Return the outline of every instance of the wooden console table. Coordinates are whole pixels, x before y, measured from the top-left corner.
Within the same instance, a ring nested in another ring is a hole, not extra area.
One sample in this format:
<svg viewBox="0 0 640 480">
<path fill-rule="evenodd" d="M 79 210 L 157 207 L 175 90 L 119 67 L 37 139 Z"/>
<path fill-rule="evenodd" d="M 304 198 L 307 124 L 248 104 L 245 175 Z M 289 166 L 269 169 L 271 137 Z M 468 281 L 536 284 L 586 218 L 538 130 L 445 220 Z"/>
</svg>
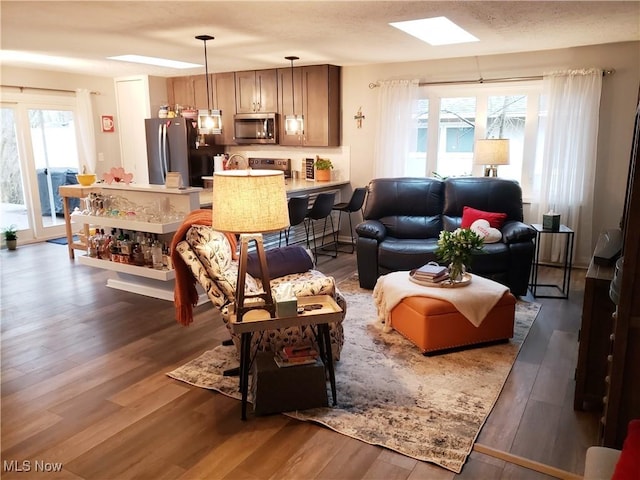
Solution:
<svg viewBox="0 0 640 480">
<path fill-rule="evenodd" d="M 250 366 L 257 352 L 251 352 L 251 345 L 253 334 L 281 328 L 296 326 L 317 326 L 318 330 L 316 335 L 321 358 L 328 372 L 331 386 L 333 405 L 337 405 L 337 397 L 329 328 L 329 323 L 340 321 L 342 310 L 331 296 L 325 295 L 320 296 L 298 297 L 298 307 L 313 304 L 321 304 L 323 308 L 307 311 L 295 316 L 270 318 L 268 312 L 263 310 L 253 310 L 246 313 L 242 322 L 237 322 L 233 313 L 229 325 L 232 332 L 241 335 L 240 368 L 240 374 L 239 385 L 242 397 L 241 410 L 241 419 L 246 421 L 246 409 L 248 393 L 248 385 Z"/>
<path fill-rule="evenodd" d="M 610 337 L 613 327 L 612 314 L 616 308 L 609 296 L 610 284 L 614 274 L 614 265 L 597 265 L 592 257 L 585 279 L 585 286 L 581 326 L 579 333 L 579 349 L 575 377 L 574 410 L 594 410 L 601 411 L 603 406 L 602 400 L 605 394 L 605 377 L 607 373 L 607 356 L 610 352 Z M 596 250 L 606 241 L 605 237 L 601 234 Z"/>
</svg>

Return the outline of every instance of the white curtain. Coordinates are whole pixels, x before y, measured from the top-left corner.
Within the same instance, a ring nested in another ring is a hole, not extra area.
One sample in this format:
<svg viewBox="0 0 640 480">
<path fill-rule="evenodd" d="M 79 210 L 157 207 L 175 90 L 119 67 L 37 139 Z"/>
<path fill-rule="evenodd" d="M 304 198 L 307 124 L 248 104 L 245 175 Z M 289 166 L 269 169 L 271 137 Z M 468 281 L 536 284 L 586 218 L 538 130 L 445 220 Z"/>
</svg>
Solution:
<svg viewBox="0 0 640 480">
<path fill-rule="evenodd" d="M 592 219 L 600 102 L 602 79 L 602 69 L 593 69 L 556 72 L 544 75 L 544 94 L 548 96 L 548 116 L 544 143 L 539 213 L 541 221 L 542 214 L 552 210 L 560 215 L 561 223 L 575 231 L 574 260 L 576 264 L 587 265 L 592 254 Z M 558 262 L 564 258 L 565 238 L 561 235 L 547 235 L 543 237 L 553 237 L 552 241 L 547 241 L 542 251 L 542 260 Z"/>
<path fill-rule="evenodd" d="M 81 171 L 86 170 L 87 173 L 95 173 L 96 163 L 95 130 L 94 131 L 92 100 L 90 91 L 86 89 L 76 89 L 77 115 L 77 131 L 79 138 L 80 149 L 79 154 L 81 167 Z"/>
<path fill-rule="evenodd" d="M 417 108 L 419 85 L 418 80 L 394 80 L 379 82 L 378 116 L 374 148 L 374 167 L 373 172 L 374 178 L 405 176 L 405 164 L 408 162 L 410 153 L 416 151 L 417 141 L 418 123 L 416 114 Z"/>
</svg>

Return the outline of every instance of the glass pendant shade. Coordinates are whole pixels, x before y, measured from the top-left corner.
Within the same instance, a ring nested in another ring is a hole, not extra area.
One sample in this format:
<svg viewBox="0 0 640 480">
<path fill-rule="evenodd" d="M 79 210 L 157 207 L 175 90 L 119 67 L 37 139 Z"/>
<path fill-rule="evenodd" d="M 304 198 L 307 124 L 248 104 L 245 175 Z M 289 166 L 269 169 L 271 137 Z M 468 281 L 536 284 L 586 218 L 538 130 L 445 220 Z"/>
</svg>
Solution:
<svg viewBox="0 0 640 480">
<path fill-rule="evenodd" d="M 206 43 L 209 39 L 213 41 L 214 37 L 209 35 L 199 35 L 194 38 L 203 41 L 204 45 L 205 67 L 205 75 L 207 94 L 207 110 L 198 110 L 198 131 L 199 135 L 222 134 L 222 125 L 221 110 L 211 109 L 210 100 L 210 91 L 208 67 L 208 61 Z"/>
<path fill-rule="evenodd" d="M 293 72 L 293 61 L 299 59 L 299 57 L 293 56 L 284 57 L 291 62 L 291 79 L 292 101 L 292 114 L 285 116 L 285 135 L 302 135 L 304 132 L 304 119 L 303 115 L 296 115 L 295 104 L 294 77 Z"/>
<path fill-rule="evenodd" d="M 221 134 L 222 130 L 222 125 L 221 110 L 211 110 L 208 109 L 204 110 L 198 110 L 198 134 Z"/>
<path fill-rule="evenodd" d="M 300 135 L 304 133 L 304 119 L 302 115 L 285 115 L 285 131 L 287 135 Z"/>
</svg>

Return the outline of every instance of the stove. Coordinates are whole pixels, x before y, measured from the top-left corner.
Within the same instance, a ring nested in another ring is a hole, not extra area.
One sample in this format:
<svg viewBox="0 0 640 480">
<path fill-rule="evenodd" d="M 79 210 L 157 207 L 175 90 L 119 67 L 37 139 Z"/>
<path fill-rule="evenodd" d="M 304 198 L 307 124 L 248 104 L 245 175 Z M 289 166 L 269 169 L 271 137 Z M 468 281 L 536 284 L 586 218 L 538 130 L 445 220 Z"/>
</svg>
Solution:
<svg viewBox="0 0 640 480">
<path fill-rule="evenodd" d="M 253 169 L 276 170 L 284 172 L 284 178 L 291 178 L 291 159 L 287 159 L 255 158 L 249 158 L 248 161 L 249 167 Z"/>
</svg>

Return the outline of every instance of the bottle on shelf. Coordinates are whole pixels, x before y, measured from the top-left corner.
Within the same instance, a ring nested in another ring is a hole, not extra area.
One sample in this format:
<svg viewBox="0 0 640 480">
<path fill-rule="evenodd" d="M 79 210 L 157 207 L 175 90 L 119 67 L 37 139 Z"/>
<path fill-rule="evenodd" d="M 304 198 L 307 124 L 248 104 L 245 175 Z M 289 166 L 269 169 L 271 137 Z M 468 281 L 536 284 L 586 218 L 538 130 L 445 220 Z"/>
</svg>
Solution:
<svg viewBox="0 0 640 480">
<path fill-rule="evenodd" d="M 156 235 L 151 248 L 152 256 L 152 264 L 154 269 L 162 270 L 163 266 L 162 255 L 163 255 L 161 242 L 158 239 Z"/>
</svg>

